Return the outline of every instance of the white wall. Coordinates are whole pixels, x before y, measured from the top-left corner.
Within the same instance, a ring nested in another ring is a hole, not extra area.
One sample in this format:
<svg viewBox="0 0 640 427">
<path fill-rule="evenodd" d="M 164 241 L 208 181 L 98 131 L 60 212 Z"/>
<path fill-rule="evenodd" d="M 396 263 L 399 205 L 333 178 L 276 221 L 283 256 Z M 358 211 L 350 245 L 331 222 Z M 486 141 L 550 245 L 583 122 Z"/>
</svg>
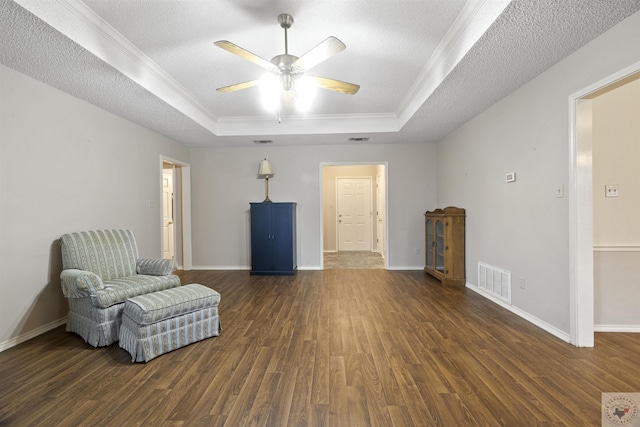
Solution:
<svg viewBox="0 0 640 427">
<path fill-rule="evenodd" d="M 0 342 L 0 348 L 59 323 L 67 314 L 67 305 L 60 288 L 61 259 L 57 239 L 65 232 L 102 228 L 129 228 L 134 230 L 142 256 L 161 256 L 160 231 L 160 154 L 188 162 L 188 149 L 177 143 L 10 69 L 0 65 Z M 154 201 L 156 207 L 148 208 L 148 200 Z"/>
<path fill-rule="evenodd" d="M 594 321 L 598 330 L 640 330 L 640 227 L 638 223 L 640 208 L 640 79 L 593 98 L 592 104 L 593 171 L 594 239 L 594 265 L 595 311 Z M 605 197 L 606 184 L 617 184 L 619 189 L 619 197 Z"/>
<path fill-rule="evenodd" d="M 640 79 L 639 79 L 594 98 L 592 102 L 593 168 L 594 246 L 625 246 L 629 245 L 640 246 L 640 227 L 638 223 L 638 212 L 640 212 Z M 616 184 L 619 188 L 619 197 L 605 197 L 605 184 Z"/>
<path fill-rule="evenodd" d="M 437 143 L 438 172 L 437 177 L 438 206 L 454 205 L 467 209 L 466 234 L 466 266 L 468 283 L 477 284 L 477 262 L 482 261 L 510 271 L 516 284 L 518 277 L 524 277 L 525 289 L 513 286 L 512 305 L 560 333 L 569 334 L 569 185 L 569 111 L 568 100 L 570 95 L 640 60 L 640 13 L 636 13 L 497 103 Z M 506 172 L 517 172 L 517 182 L 505 183 Z M 563 185 L 565 198 L 556 198 L 556 188 Z"/>
<path fill-rule="evenodd" d="M 298 264 L 300 269 L 316 269 L 320 267 L 322 254 L 321 235 L 322 214 L 321 209 L 321 163 L 341 162 L 364 163 L 388 162 L 389 246 L 389 269 L 423 269 L 424 228 L 423 213 L 435 207 L 435 144 L 365 144 L 349 146 L 283 146 L 195 149 L 191 150 L 193 214 L 193 237 L 194 268 L 249 269 L 250 263 L 249 203 L 264 200 L 264 181 L 256 178 L 260 159 L 269 158 L 276 174 L 269 182 L 269 195 L 271 200 L 279 202 L 292 201 L 297 203 Z M 415 255 L 415 248 L 421 248 L 421 254 Z"/>
</svg>

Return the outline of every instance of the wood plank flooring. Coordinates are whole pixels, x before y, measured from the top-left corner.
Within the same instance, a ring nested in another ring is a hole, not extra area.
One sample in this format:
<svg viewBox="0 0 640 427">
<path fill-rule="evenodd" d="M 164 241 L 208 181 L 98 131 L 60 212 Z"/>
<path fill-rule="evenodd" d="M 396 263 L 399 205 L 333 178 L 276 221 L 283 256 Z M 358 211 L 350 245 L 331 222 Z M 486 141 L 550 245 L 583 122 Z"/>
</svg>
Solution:
<svg viewBox="0 0 640 427">
<path fill-rule="evenodd" d="M 166 354 L 146 364 L 132 364 L 129 354 L 116 345 L 95 349 L 61 327 L 0 353 L 0 425 L 89 426 L 464 426 L 600 426 L 602 392 L 640 392 L 640 334 L 596 334 L 596 348 L 574 348 L 465 288 L 444 288 L 423 273 L 376 270 L 299 271 L 295 277 L 249 276 L 248 272 L 196 271 L 179 273 L 183 284 L 198 282 L 221 292 L 220 312 L 223 329 L 221 335 Z"/>
</svg>

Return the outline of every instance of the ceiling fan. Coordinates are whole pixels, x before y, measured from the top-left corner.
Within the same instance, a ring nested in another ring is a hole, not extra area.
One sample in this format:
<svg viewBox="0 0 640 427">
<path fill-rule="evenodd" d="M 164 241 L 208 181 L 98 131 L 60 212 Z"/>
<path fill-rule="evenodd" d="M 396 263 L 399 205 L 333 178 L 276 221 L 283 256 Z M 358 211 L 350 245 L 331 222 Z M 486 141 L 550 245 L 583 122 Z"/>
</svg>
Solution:
<svg viewBox="0 0 640 427">
<path fill-rule="evenodd" d="M 332 35 L 300 57 L 289 54 L 287 32 L 294 22 L 292 16 L 288 14 L 279 14 L 278 21 L 285 33 L 285 53 L 274 57 L 269 61 L 258 56 L 226 40 L 215 41 L 215 45 L 262 67 L 278 78 L 281 89 L 286 92 L 295 91 L 297 85 L 302 79 L 320 88 L 351 95 L 355 95 L 361 86 L 355 84 L 324 77 L 306 75 L 307 71 L 345 49 L 346 45 Z M 260 84 L 262 80 L 253 80 L 222 87 L 216 89 L 220 92 L 231 92 L 252 87 Z"/>
</svg>

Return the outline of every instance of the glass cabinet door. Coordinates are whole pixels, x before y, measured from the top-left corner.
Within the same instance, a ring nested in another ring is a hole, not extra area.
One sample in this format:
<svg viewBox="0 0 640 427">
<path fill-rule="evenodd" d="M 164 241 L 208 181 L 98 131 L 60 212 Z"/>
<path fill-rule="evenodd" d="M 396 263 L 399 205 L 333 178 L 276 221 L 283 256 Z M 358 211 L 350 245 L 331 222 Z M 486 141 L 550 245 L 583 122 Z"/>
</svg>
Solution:
<svg viewBox="0 0 640 427">
<path fill-rule="evenodd" d="M 435 267 L 437 271 L 444 272 L 444 231 L 445 229 L 443 221 L 439 220 L 436 220 L 435 225 L 435 236 L 436 258 L 436 262 Z"/>
<path fill-rule="evenodd" d="M 427 219 L 425 224 L 426 230 L 426 265 L 432 267 L 434 266 L 434 247 L 435 249 L 433 221 L 431 219 Z"/>
</svg>

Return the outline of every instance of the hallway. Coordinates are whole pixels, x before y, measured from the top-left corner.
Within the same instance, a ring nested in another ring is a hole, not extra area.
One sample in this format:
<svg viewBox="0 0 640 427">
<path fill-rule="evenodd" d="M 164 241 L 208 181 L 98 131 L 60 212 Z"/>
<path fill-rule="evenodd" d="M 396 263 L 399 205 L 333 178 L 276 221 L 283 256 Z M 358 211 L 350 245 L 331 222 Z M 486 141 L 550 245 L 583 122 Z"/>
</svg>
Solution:
<svg viewBox="0 0 640 427">
<path fill-rule="evenodd" d="M 342 252 L 338 252 L 324 253 L 324 269 L 385 269 L 385 261 L 379 253 L 366 251 L 344 251 Z"/>
</svg>

